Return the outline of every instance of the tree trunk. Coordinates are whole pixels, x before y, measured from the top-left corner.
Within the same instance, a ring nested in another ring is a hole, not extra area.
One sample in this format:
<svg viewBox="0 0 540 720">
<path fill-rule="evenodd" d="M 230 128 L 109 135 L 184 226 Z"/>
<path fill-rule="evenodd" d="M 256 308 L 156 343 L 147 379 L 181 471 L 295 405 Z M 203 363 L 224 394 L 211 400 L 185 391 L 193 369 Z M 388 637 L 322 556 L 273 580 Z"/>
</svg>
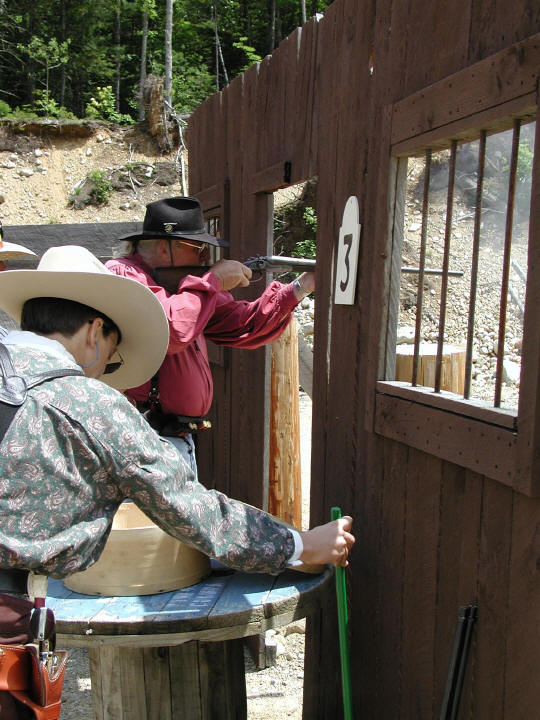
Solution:
<svg viewBox="0 0 540 720">
<path fill-rule="evenodd" d="M 65 106 L 65 98 L 66 76 L 66 63 L 62 63 L 60 73 L 60 106 L 63 107 Z M 65 0 L 62 0 L 61 5 L 61 42 L 64 42 L 66 39 L 66 13 Z"/>
<path fill-rule="evenodd" d="M 269 5 L 270 22 L 269 23 L 269 53 L 272 53 L 275 47 L 275 34 L 276 12 L 276 0 L 270 0 Z"/>
<path fill-rule="evenodd" d="M 214 17 L 215 45 L 216 47 L 216 89 L 219 90 L 219 71 L 218 67 L 220 61 L 223 71 L 224 80 L 224 84 L 226 87 L 229 83 L 228 76 L 222 52 L 219 36 L 218 27 L 218 23 L 217 8 L 215 4 L 213 5 Z"/>
<path fill-rule="evenodd" d="M 140 68 L 139 91 L 139 122 L 143 121 L 145 118 L 145 109 L 143 95 L 143 90 L 146 78 L 147 41 L 148 37 L 148 13 L 143 9 L 142 18 L 142 32 L 141 49 Z"/>
<path fill-rule="evenodd" d="M 120 66 L 121 64 L 120 59 L 121 55 L 120 38 L 120 29 L 121 11 L 120 0 L 118 0 L 115 15 L 114 33 L 115 51 L 115 85 L 114 89 L 115 99 L 115 107 L 117 113 L 120 109 Z"/>
<path fill-rule="evenodd" d="M 307 19 L 306 10 L 306 0 L 300 0 L 301 12 L 301 23 L 302 25 L 306 23 Z"/>
<path fill-rule="evenodd" d="M 172 41 L 173 19 L 173 8 L 174 0 L 166 0 L 165 43 L 164 94 L 165 103 L 171 106 L 172 70 Z"/>
</svg>

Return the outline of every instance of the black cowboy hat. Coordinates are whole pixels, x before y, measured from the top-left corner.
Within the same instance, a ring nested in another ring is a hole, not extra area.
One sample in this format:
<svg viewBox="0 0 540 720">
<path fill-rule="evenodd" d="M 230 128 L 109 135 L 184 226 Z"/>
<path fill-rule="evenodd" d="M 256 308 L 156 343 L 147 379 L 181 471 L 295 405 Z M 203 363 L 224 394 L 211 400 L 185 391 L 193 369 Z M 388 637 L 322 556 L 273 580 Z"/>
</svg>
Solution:
<svg viewBox="0 0 540 720">
<path fill-rule="evenodd" d="M 166 198 L 147 204 L 143 227 L 141 232 L 120 237 L 119 240 L 127 240 L 134 241 L 153 238 L 182 238 L 202 243 L 208 243 L 215 246 L 228 247 L 229 243 L 221 238 L 216 237 L 207 233 L 199 200 L 194 197 L 180 196 L 178 197 Z"/>
</svg>

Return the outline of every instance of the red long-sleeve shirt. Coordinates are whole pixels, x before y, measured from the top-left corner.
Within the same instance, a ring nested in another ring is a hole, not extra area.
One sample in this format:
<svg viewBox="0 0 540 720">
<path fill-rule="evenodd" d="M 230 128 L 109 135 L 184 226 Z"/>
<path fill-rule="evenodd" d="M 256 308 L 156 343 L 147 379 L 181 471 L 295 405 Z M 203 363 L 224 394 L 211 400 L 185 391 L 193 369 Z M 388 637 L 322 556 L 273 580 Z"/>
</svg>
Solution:
<svg viewBox="0 0 540 720">
<path fill-rule="evenodd" d="M 270 284 L 259 298 L 253 302 L 236 301 L 230 293 L 220 289 L 220 280 L 211 271 L 200 277 L 189 275 L 181 281 L 176 294 L 170 294 L 153 280 L 151 268 L 138 253 L 127 257 L 110 260 L 105 265 L 114 273 L 137 281 L 147 286 L 158 298 L 164 309 L 169 322 L 170 336 L 168 351 L 159 372 L 160 403 L 164 412 L 195 417 L 204 417 L 210 408 L 213 394 L 213 382 L 209 364 L 205 337 L 217 344 L 250 349 L 257 348 L 278 338 L 288 324 L 297 301 L 291 284 L 285 285 L 275 281 Z M 150 388 L 150 381 L 139 387 L 127 390 L 126 395 L 138 401 L 147 401 Z"/>
</svg>

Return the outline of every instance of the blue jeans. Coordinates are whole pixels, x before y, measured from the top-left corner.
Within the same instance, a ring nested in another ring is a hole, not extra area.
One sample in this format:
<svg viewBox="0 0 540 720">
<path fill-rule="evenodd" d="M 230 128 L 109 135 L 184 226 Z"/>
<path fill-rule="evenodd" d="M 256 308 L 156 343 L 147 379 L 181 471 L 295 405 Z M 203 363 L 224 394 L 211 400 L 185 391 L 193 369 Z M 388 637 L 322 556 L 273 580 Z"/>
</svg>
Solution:
<svg viewBox="0 0 540 720">
<path fill-rule="evenodd" d="M 193 436 L 189 434 L 184 437 L 172 437 L 168 436 L 164 438 L 174 445 L 187 464 L 194 474 L 194 480 L 198 481 L 195 447 Z"/>
</svg>

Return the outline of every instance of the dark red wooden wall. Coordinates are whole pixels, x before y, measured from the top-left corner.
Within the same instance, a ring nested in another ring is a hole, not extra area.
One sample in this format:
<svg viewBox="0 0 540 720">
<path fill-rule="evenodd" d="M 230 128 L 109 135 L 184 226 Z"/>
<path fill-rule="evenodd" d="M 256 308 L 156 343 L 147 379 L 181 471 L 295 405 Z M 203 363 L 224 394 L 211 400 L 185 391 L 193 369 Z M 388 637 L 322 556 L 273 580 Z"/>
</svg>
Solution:
<svg viewBox="0 0 540 720">
<path fill-rule="evenodd" d="M 357 543 L 347 575 L 354 702 L 357 718 L 421 720 L 438 717 L 459 606 L 474 602 L 479 608 L 460 709 L 460 718 L 519 719 L 540 717 L 540 559 L 540 501 L 535 492 L 527 492 L 425 450 L 413 438 L 403 443 L 374 428 L 390 282 L 389 235 L 396 145 L 458 120 L 465 126 L 478 107 L 493 115 L 538 105 L 540 7 L 534 0 L 370 0 L 335 0 L 320 21 L 313 19 L 292 34 L 273 53 L 195 111 L 188 126 L 190 193 L 198 195 L 209 215 L 221 214 L 231 246 L 231 257 L 241 259 L 266 249 L 272 228 L 269 192 L 317 176 L 317 279 L 313 392 L 312 521 L 327 521 L 332 504 L 354 515 Z M 211 462 L 206 469 L 224 489 L 257 505 L 264 502 L 267 400 L 266 352 L 232 351 L 217 369 L 215 413 L 221 413 L 220 434 L 204 439 Z M 309 720 L 339 717 L 341 698 L 336 621 L 332 608 L 311 621 L 306 650 L 304 717 Z M 520 400 L 519 415 L 531 430 L 526 444 L 530 447 L 540 423 L 540 383 L 538 379 L 540 287 L 539 149 L 537 138 L 530 234 L 528 316 L 525 323 L 524 360 L 532 391 Z M 333 305 L 334 254 L 344 205 L 350 195 L 358 196 L 362 234 L 356 301 L 352 306 Z M 539 469 L 538 450 L 533 448 L 530 466 Z M 456 437 L 452 444 L 467 443 L 466 437 Z M 418 436 L 431 430 L 421 426 Z"/>
</svg>

